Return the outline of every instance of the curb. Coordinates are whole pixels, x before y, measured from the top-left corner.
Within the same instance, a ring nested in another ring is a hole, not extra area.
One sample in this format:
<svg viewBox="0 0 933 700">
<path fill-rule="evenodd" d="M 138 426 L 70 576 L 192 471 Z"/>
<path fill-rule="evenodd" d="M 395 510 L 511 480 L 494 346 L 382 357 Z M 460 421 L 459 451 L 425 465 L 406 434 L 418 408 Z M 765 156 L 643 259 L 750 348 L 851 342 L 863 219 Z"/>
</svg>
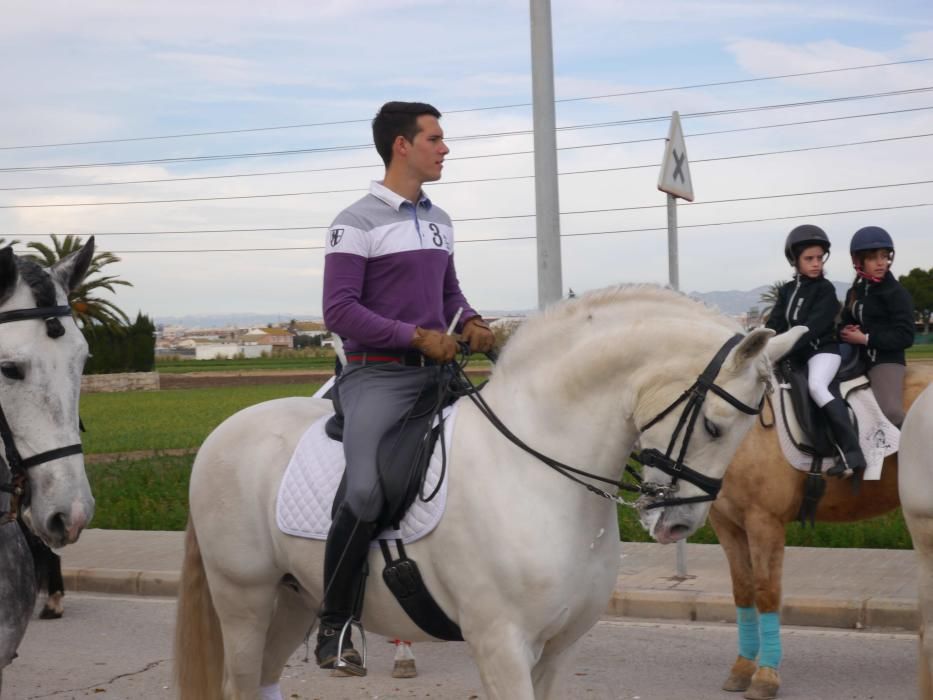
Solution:
<svg viewBox="0 0 933 700">
<path fill-rule="evenodd" d="M 915 633 L 920 627 L 917 600 L 906 598 L 839 598 L 811 596 L 786 596 L 782 603 L 781 620 L 783 625 L 848 629 L 898 629 Z M 609 602 L 605 616 L 616 617 L 734 623 L 736 618 L 734 601 L 730 595 L 685 591 L 655 590 L 635 590 L 621 591 L 617 588 Z M 140 570 L 63 568 L 66 591 L 153 597 L 176 597 L 180 583 L 180 571 L 148 571 Z"/>
</svg>

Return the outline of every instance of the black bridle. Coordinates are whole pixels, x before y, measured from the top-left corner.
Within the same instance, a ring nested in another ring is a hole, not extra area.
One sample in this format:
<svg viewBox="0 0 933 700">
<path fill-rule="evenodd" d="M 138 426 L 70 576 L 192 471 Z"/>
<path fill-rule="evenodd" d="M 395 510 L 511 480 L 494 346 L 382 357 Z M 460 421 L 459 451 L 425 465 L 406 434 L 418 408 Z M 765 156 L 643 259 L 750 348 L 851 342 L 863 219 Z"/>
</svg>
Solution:
<svg viewBox="0 0 933 700">
<path fill-rule="evenodd" d="M 447 366 L 454 368 L 460 388 L 453 393 L 468 396 L 480 412 L 511 442 L 570 480 L 584 487 L 593 493 L 621 505 L 647 510 L 654 508 L 715 500 L 723 479 L 714 479 L 690 468 L 683 462 L 692 432 L 708 391 L 715 393 L 740 411 L 753 415 L 760 413 L 764 396 L 756 409 L 748 406 L 714 383 L 729 352 L 744 338 L 738 333 L 726 341 L 694 383 L 679 397 L 638 431 L 642 433 L 660 421 L 682 403 L 686 404 L 673 434 L 666 455 L 655 449 L 642 450 L 632 456 L 643 465 L 659 469 L 673 477 L 669 484 L 662 485 L 643 481 L 641 475 L 630 466 L 626 466 L 624 472 L 632 475 L 639 484 L 633 485 L 620 480 L 613 480 L 572 467 L 547 456 L 530 447 L 514 434 L 493 411 L 477 389 L 472 387 L 461 366 L 455 362 Z M 641 497 L 634 504 L 573 475 L 609 484 L 620 490 L 638 493 Z M 670 494 L 676 492 L 678 479 L 696 485 L 708 495 L 686 498 L 671 498 Z M 681 449 L 676 461 L 670 458 L 678 437 L 686 426 Z"/>
<path fill-rule="evenodd" d="M 764 401 L 764 394 L 756 409 L 747 405 L 730 394 L 714 382 L 729 352 L 742 340 L 743 336 L 736 334 L 726 341 L 694 383 L 675 400 L 641 428 L 638 432 L 643 433 L 662 420 L 682 403 L 686 403 L 664 454 L 656 449 L 643 449 L 634 456 L 642 465 L 657 469 L 672 477 L 670 483 L 662 485 L 646 481 L 641 484 L 642 494 L 655 499 L 643 506 L 645 510 L 661 507 L 709 501 L 714 501 L 722 485 L 722 479 L 715 479 L 688 467 L 684 460 L 695 425 L 707 393 L 711 391 L 737 409 L 749 415 L 759 415 Z M 678 490 L 677 483 L 681 479 L 701 489 L 707 495 L 684 498 L 668 496 Z M 680 449 L 675 461 L 671 456 L 681 432 L 683 436 Z"/>
<path fill-rule="evenodd" d="M 10 482 L 0 485 L 0 491 L 11 493 L 11 505 L 5 519 L 16 519 L 22 504 L 28 501 L 28 470 L 38 465 L 71 455 L 83 453 L 82 444 L 78 443 L 35 454 L 27 458 L 22 457 L 16 445 L 12 430 L 1 405 L 0 406 L 0 436 L 4 447 L 6 464 L 10 472 Z M 39 319 L 45 322 L 47 335 L 54 339 L 62 336 L 65 330 L 60 321 L 60 317 L 70 316 L 72 312 L 69 305 L 30 308 L 0 312 L 0 324 L 28 320 Z"/>
</svg>

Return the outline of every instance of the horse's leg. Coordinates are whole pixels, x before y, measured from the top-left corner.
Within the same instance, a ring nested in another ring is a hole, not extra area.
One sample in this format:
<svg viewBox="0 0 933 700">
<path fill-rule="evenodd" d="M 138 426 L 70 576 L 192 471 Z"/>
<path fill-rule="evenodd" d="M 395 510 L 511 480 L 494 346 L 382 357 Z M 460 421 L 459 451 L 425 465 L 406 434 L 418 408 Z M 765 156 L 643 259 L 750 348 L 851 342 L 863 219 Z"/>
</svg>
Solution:
<svg viewBox="0 0 933 700">
<path fill-rule="evenodd" d="M 571 646 L 555 646 L 556 640 L 551 640 L 545 647 L 537 663 L 532 671 L 532 678 L 536 700 L 559 700 L 566 696 L 562 683 L 568 663 L 572 659 Z"/>
<path fill-rule="evenodd" d="M 277 582 L 231 580 L 219 575 L 211 579 L 211 590 L 222 633 L 224 653 L 224 679 L 222 696 L 224 700 L 255 700 L 259 692 L 265 644 L 276 603 Z"/>
<path fill-rule="evenodd" d="M 261 700 L 283 700 L 278 684 L 288 659 L 306 637 L 315 621 L 316 603 L 290 584 L 280 584 L 273 614 L 266 638 L 261 671 Z"/>
<path fill-rule="evenodd" d="M 535 690 L 532 682 L 531 671 L 534 656 L 530 649 L 524 636 L 519 628 L 504 621 L 485 624 L 479 634 L 470 634 L 466 629 L 463 634 L 469 641 L 489 700 L 536 700 Z"/>
<path fill-rule="evenodd" d="M 746 516 L 746 531 L 748 536 L 755 590 L 755 605 L 759 613 L 760 641 L 759 667 L 752 677 L 752 682 L 744 697 L 750 700 L 769 700 L 776 697 L 780 686 L 780 678 L 777 670 L 780 664 L 782 652 L 780 637 L 780 613 L 785 535 L 783 524 L 770 513 L 756 512 Z"/>
<path fill-rule="evenodd" d="M 918 598 L 920 618 L 919 625 L 919 641 L 918 674 L 919 696 L 922 700 L 933 700 L 933 678 L 930 673 L 933 668 L 933 518 L 922 518 L 905 510 L 904 514 L 912 539 L 918 562 Z"/>
<path fill-rule="evenodd" d="M 757 669 L 757 659 L 760 644 L 758 618 L 758 612 L 755 606 L 755 588 L 747 535 L 743 529 L 714 507 L 710 512 L 709 518 L 727 558 L 732 582 L 733 597 L 736 605 L 738 640 L 738 655 L 722 688 L 731 692 L 744 692 L 751 684 L 753 675 Z"/>
<path fill-rule="evenodd" d="M 63 617 L 63 606 L 64 586 L 61 568 L 61 557 L 46 546 L 44 554 L 47 562 L 47 590 L 48 596 L 44 606 L 39 615 L 40 619 L 57 619 Z"/>
</svg>

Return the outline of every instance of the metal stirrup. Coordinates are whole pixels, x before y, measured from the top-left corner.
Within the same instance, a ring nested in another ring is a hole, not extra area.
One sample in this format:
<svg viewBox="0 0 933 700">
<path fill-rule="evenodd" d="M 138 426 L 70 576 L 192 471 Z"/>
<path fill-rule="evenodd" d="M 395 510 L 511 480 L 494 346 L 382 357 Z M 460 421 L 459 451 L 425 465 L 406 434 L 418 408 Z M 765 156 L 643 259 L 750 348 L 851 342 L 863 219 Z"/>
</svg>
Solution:
<svg viewBox="0 0 933 700">
<path fill-rule="evenodd" d="M 367 649 L 365 633 L 362 623 L 357 621 L 352 617 L 346 621 L 341 629 L 340 635 L 338 640 L 337 657 L 334 668 L 347 674 L 359 677 L 363 677 L 367 675 L 366 661 L 367 659 Z M 361 663 L 357 664 L 350 661 L 346 660 L 343 654 L 344 640 L 354 626 L 358 629 L 360 636 L 360 641 Z"/>
</svg>

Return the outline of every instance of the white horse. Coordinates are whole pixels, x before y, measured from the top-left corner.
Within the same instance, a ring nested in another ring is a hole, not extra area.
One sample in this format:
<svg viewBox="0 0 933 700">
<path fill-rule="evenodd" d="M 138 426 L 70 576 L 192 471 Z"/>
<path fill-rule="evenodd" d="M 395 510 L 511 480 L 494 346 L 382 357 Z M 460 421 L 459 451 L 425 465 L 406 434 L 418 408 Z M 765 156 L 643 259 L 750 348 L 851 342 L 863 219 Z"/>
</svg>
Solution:
<svg viewBox="0 0 933 700">
<path fill-rule="evenodd" d="M 712 480 L 720 479 L 753 419 L 736 408 L 760 405 L 771 360 L 784 354 L 799 335 L 756 330 L 728 349 L 738 326 L 715 311 L 670 290 L 642 286 L 613 288 L 565 302 L 526 322 L 507 345 L 482 395 L 509 429 L 540 453 L 604 478 L 618 480 L 633 446 L 672 453 L 671 437 L 682 411 L 677 408 L 652 421 L 686 392 L 718 352 L 722 364 L 713 387 L 687 430 L 690 447 L 679 457 Z M 431 535 L 406 547 L 441 608 L 460 628 L 471 648 L 490 700 L 558 699 L 557 674 L 573 643 L 599 619 L 615 586 L 620 549 L 616 505 L 555 473 L 497 432 L 472 404 L 461 400 L 448 465 L 449 485 L 445 515 Z M 276 526 L 275 503 L 282 474 L 299 438 L 313 421 L 331 410 L 329 403 L 315 399 L 291 398 L 263 403 L 235 414 L 207 437 L 196 458 L 190 482 L 190 515 L 179 599 L 175 654 L 177 683 L 183 700 L 280 700 L 279 678 L 286 662 L 315 621 L 322 594 L 323 543 L 282 534 Z M 688 500 L 649 510 L 643 520 L 656 539 L 667 542 L 685 538 L 704 523 L 710 503 L 701 489 L 648 467 L 644 473 L 660 499 Z M 430 640 L 402 611 L 378 574 L 368 578 L 363 621 L 372 632 L 412 640 Z M 286 573 L 298 580 L 298 591 L 282 582 Z M 371 555 L 371 569 L 376 572 L 378 555 Z"/>
<path fill-rule="evenodd" d="M 0 472 L 0 521 L 17 514 L 43 541 L 56 548 L 75 541 L 93 514 L 94 503 L 84 469 L 79 430 L 78 403 L 81 376 L 87 355 L 87 343 L 72 317 L 67 294 L 81 283 L 91 263 L 94 248 L 93 239 L 47 271 L 34 262 L 15 257 L 10 246 L 0 250 L 0 440 L 3 444 L 4 465 Z M 25 631 L 36 595 L 32 556 L 16 522 L 5 523 L 0 538 L 0 672 L 11 661 Z"/>
<path fill-rule="evenodd" d="M 918 668 L 919 696 L 922 700 L 933 700 L 933 477 L 933 458 L 931 454 L 931 436 L 933 432 L 933 383 L 923 391 L 910 408 L 902 428 L 899 452 L 898 490 L 902 509 L 919 561 L 918 595 L 920 617 L 919 638 L 920 643 Z"/>
</svg>

